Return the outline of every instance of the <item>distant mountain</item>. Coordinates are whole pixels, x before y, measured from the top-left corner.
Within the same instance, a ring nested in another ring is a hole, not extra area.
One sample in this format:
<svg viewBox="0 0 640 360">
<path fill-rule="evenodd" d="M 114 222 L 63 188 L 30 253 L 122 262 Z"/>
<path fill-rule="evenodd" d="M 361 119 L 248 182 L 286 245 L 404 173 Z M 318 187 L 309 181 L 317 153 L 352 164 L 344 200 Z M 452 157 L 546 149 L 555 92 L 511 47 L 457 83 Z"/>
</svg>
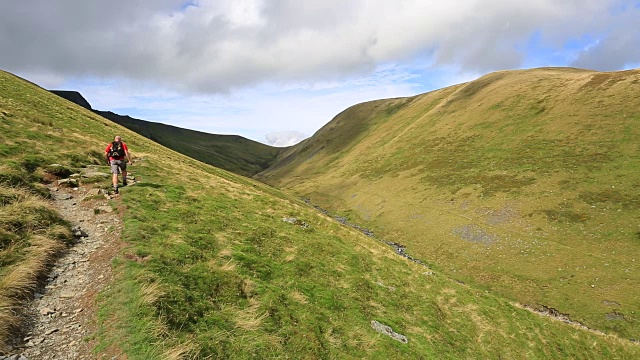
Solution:
<svg viewBox="0 0 640 360">
<path fill-rule="evenodd" d="M 68 100 L 77 104 L 89 110 L 93 110 L 90 104 L 80 93 L 76 91 L 56 90 L 49 90 L 53 93 Z"/>
<path fill-rule="evenodd" d="M 347 108 L 310 138 L 284 152 L 273 166 L 255 178 L 280 188 L 290 190 L 318 205 L 348 216 L 350 220 L 372 229 L 381 237 L 406 245 L 406 251 L 463 282 L 479 285 L 524 304 L 544 304 L 596 328 L 609 330 L 640 339 L 640 318 L 631 314 L 640 307 L 640 277 L 631 274 L 640 262 L 640 137 L 640 69 L 607 73 L 568 68 L 544 68 L 491 73 L 473 81 L 412 97 L 372 101 Z"/>
<path fill-rule="evenodd" d="M 252 176 L 270 167 L 281 152 L 287 149 L 272 147 L 237 135 L 219 135 L 206 133 L 154 122 L 147 121 L 117 114 L 109 111 L 94 110 L 89 103 L 79 92 L 71 91 L 52 90 L 51 92 L 94 112 L 139 134 L 171 149 L 208 164 L 245 176 Z"/>
</svg>

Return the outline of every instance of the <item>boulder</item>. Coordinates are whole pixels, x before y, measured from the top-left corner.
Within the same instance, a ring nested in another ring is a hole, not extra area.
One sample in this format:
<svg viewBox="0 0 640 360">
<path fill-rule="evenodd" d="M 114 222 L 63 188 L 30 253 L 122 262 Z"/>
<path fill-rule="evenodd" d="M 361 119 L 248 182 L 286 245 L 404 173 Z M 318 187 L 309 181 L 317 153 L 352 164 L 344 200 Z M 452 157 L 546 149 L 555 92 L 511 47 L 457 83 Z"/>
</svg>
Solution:
<svg viewBox="0 0 640 360">
<path fill-rule="evenodd" d="M 58 185 L 62 185 L 70 187 L 77 187 L 78 185 L 78 181 L 75 179 L 68 178 L 66 179 L 61 179 L 57 181 Z"/>
</svg>

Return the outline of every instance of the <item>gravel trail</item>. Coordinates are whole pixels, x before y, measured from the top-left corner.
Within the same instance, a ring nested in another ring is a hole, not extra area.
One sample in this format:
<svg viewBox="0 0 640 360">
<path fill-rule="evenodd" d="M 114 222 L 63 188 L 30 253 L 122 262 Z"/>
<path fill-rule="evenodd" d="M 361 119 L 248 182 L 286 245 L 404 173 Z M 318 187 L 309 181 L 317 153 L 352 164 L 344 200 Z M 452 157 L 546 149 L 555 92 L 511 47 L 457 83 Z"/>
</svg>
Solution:
<svg viewBox="0 0 640 360">
<path fill-rule="evenodd" d="M 119 198 L 103 194 L 90 186 L 72 188 L 51 186 L 50 190 L 54 198 L 53 204 L 62 217 L 72 224 L 76 241 L 54 266 L 48 276 L 45 286 L 38 290 L 29 310 L 30 322 L 27 333 L 23 340 L 23 348 L 16 352 L 23 360 L 44 359 L 118 359 L 117 354 L 96 354 L 92 352 L 94 346 L 93 335 L 96 329 L 96 295 L 108 285 L 112 276 L 111 261 L 124 245 L 120 239 L 122 224 L 118 209 L 112 209 L 119 204 Z"/>
</svg>

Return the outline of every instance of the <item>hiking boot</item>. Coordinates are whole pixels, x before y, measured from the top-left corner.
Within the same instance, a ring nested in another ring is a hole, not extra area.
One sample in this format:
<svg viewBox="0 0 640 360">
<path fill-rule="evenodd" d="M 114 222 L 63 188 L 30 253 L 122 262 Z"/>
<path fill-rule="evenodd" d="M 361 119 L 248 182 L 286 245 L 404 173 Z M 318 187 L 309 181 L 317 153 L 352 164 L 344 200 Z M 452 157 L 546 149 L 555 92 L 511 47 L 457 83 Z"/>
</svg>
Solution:
<svg viewBox="0 0 640 360">
<path fill-rule="evenodd" d="M 127 181 L 126 180 L 124 181 L 123 182 L 122 186 L 125 187 L 128 185 Z"/>
<path fill-rule="evenodd" d="M 114 188 L 114 194 L 119 194 L 119 191 L 118 187 L 114 187 L 113 190 Z"/>
</svg>

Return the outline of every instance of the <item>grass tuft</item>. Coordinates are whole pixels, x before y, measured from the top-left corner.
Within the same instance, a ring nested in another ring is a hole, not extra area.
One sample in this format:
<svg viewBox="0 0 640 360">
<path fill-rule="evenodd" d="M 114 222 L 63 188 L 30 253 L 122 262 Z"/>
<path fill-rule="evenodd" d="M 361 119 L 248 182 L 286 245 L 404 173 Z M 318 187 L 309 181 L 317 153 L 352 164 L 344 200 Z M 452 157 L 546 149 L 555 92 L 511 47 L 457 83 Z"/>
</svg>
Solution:
<svg viewBox="0 0 640 360">
<path fill-rule="evenodd" d="M 197 347 L 192 341 L 188 341 L 175 346 L 174 346 L 163 353 L 162 358 L 169 360 L 179 360 L 189 358 L 194 359 L 198 358 Z"/>
<path fill-rule="evenodd" d="M 166 293 L 166 292 L 162 290 L 162 286 L 157 282 L 145 284 L 141 286 L 142 299 L 143 303 L 147 305 L 152 305 L 159 301 Z"/>
</svg>

